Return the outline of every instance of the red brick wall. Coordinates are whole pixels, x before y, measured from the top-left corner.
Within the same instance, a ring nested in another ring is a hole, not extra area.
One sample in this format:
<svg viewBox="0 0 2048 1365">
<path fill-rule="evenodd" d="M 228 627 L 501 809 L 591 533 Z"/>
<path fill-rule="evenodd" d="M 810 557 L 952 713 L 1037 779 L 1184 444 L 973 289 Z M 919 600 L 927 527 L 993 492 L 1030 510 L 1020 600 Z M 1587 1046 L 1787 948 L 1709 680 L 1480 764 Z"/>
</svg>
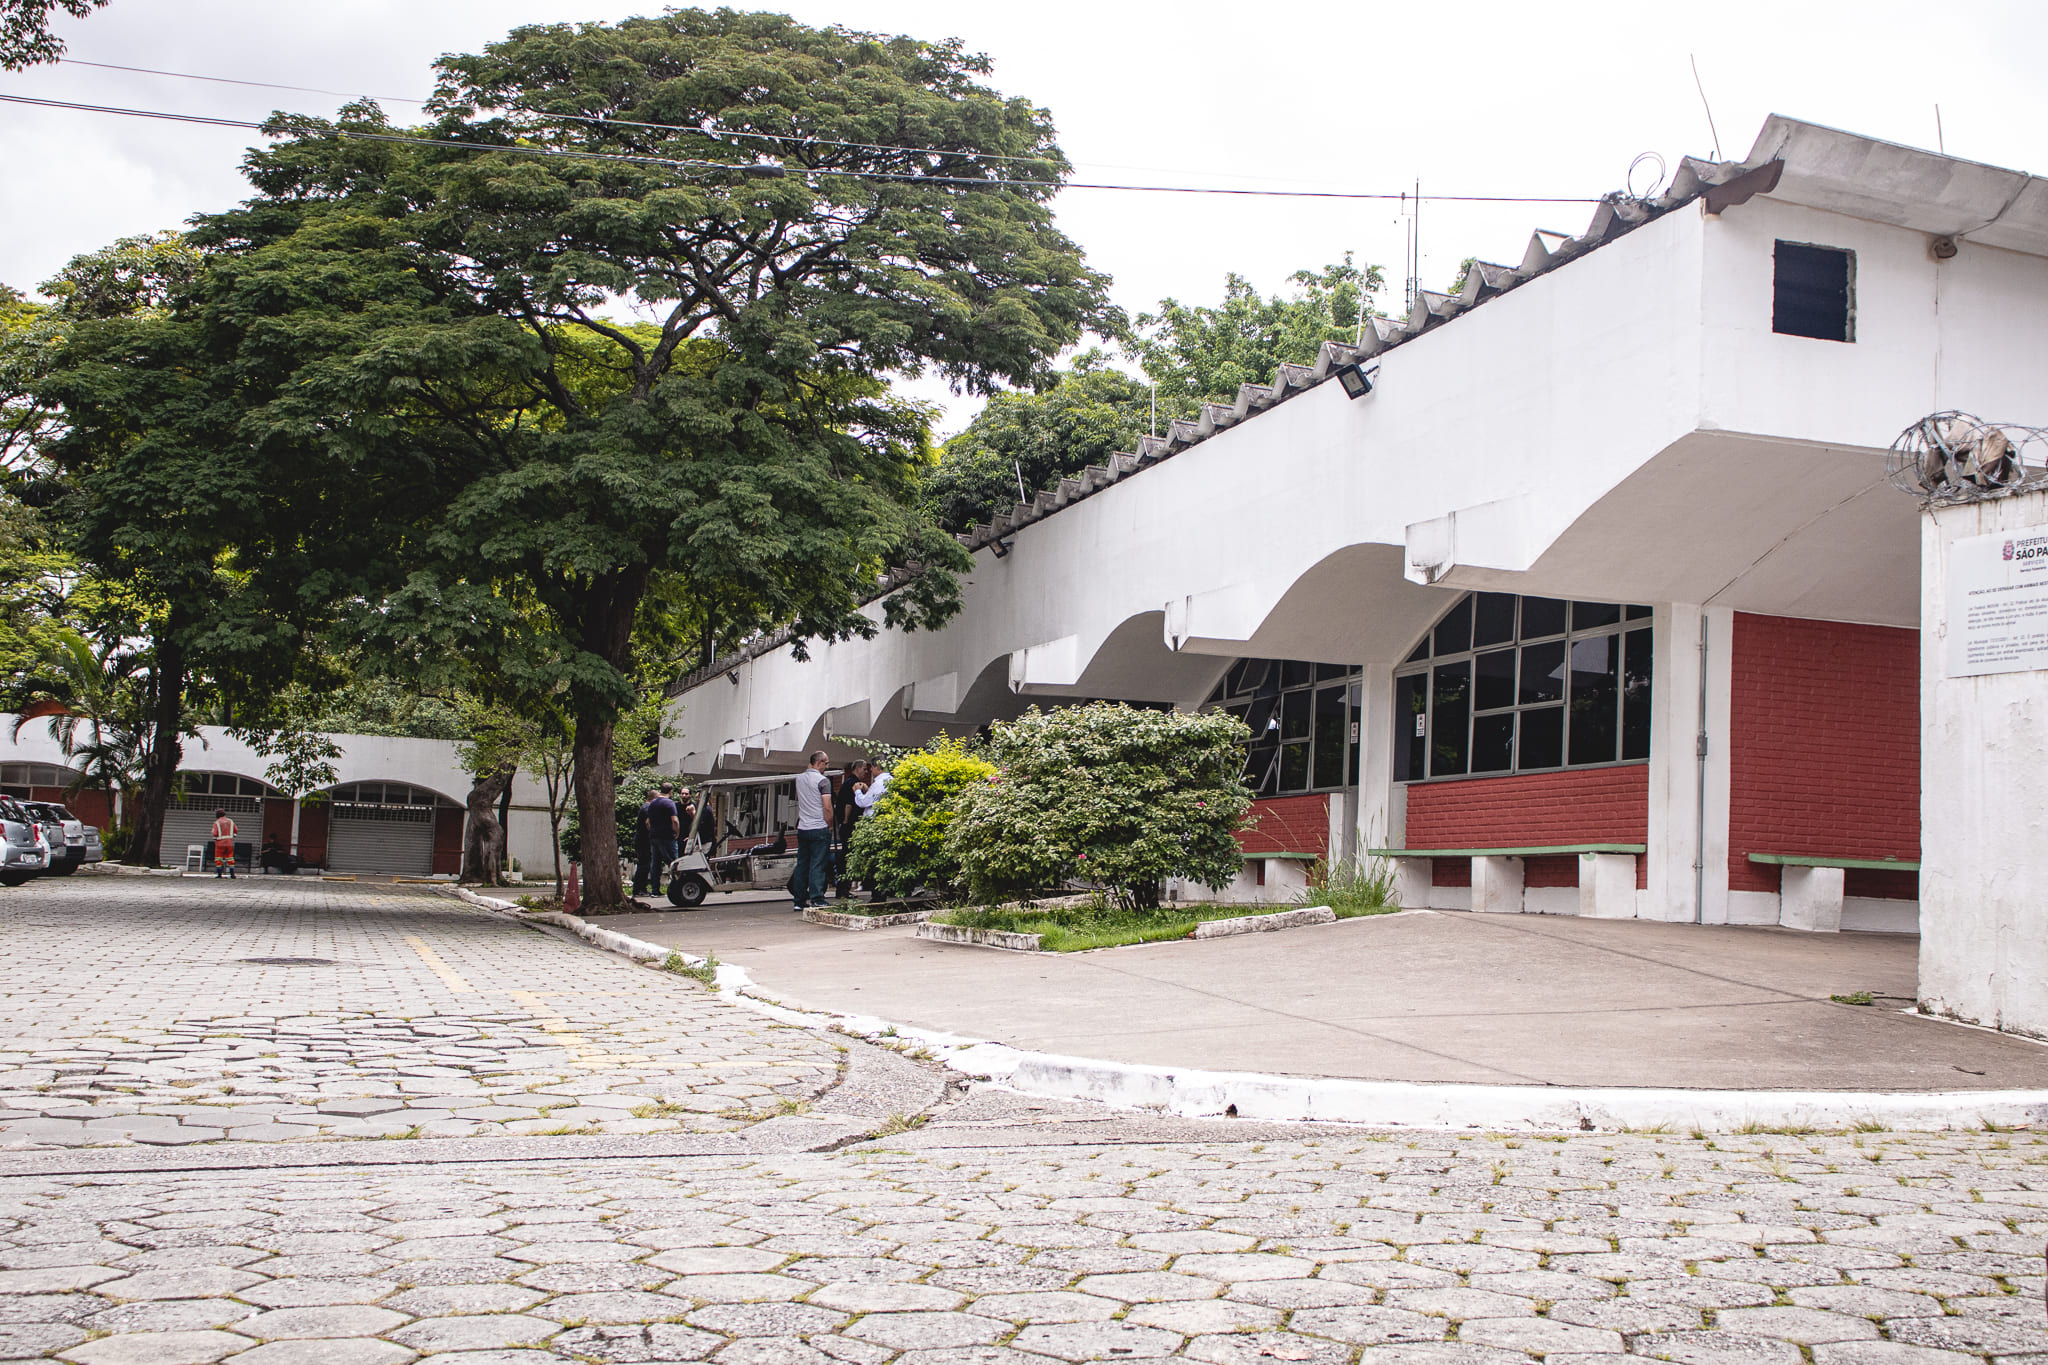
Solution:
<svg viewBox="0 0 2048 1365">
<path fill-rule="evenodd" d="M 1414 848 L 1521 847 L 1592 843 L 1647 843 L 1647 764 L 1413 784 L 1407 787 L 1406 847 Z M 1525 886 L 1577 886 L 1577 858 L 1531 858 L 1524 868 Z M 1462 859 L 1437 859 L 1431 883 L 1438 886 L 1469 886 L 1469 863 Z M 1638 887 L 1643 886 L 1647 867 L 1637 858 Z"/>
<path fill-rule="evenodd" d="M 1734 618 L 1731 672 L 1729 877 L 1732 890 L 1778 892 L 1780 869 L 1747 861 L 1750 852 L 1917 860 L 1919 853 L 1919 640 L 1915 630 L 1736 613 Z M 1917 878 L 1911 874 L 1849 872 L 1845 891 L 1851 895 L 1917 898 Z"/>
<path fill-rule="evenodd" d="M 1647 838 L 1647 765 L 1633 765 L 1414 784 L 1407 787 L 1406 846 L 1413 848 L 1516 847 L 1590 843 L 1645 843 Z"/>
<path fill-rule="evenodd" d="M 1260 799 L 1254 802 L 1251 817 L 1256 823 L 1238 833 L 1239 844 L 1247 855 L 1284 852 L 1328 855 L 1329 794 L 1320 794 Z"/>
</svg>

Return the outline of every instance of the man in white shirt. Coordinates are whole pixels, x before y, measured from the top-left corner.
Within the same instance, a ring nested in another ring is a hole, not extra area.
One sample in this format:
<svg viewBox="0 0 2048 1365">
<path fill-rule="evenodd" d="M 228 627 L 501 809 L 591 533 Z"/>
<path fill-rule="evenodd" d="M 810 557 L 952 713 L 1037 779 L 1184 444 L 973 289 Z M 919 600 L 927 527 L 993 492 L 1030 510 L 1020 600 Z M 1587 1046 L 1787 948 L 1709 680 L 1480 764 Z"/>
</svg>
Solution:
<svg viewBox="0 0 2048 1365">
<path fill-rule="evenodd" d="M 824 774 L 829 758 L 823 750 L 810 754 L 807 768 L 798 774 L 795 781 L 798 817 L 797 830 L 797 857 L 790 881 L 794 910 L 799 912 L 811 906 L 823 907 L 831 875 L 831 856 L 833 804 L 830 779 Z"/>
<path fill-rule="evenodd" d="M 856 791 L 855 798 L 856 805 L 864 812 L 873 808 L 886 792 L 892 778 L 887 770 L 877 765 L 871 765 L 871 775 L 863 790 Z"/>
</svg>

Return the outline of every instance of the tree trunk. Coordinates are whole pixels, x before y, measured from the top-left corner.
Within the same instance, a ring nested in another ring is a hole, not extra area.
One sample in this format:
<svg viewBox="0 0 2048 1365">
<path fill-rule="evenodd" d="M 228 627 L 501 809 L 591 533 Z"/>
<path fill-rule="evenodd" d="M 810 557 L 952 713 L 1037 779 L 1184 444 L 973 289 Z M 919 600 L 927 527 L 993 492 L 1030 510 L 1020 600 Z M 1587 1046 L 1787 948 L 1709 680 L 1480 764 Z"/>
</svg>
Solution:
<svg viewBox="0 0 2048 1365">
<path fill-rule="evenodd" d="M 586 906 L 603 911 L 624 904 L 626 889 L 621 875 L 615 809 L 614 730 L 622 708 L 615 695 L 591 696 L 572 686 L 571 693 L 577 717 L 573 746 L 574 787 L 580 822 L 581 897 Z M 582 647 L 611 666 L 630 684 L 633 678 L 632 632 L 638 604 L 649 582 L 649 570 L 642 566 L 597 579 L 576 591 L 573 618 Z"/>
<path fill-rule="evenodd" d="M 498 829 L 495 841 L 496 852 L 501 868 L 509 868 L 510 863 L 509 848 L 509 819 L 513 790 L 517 773 L 507 782 L 498 804 Z"/>
<path fill-rule="evenodd" d="M 463 862 L 460 881 L 495 886 L 503 877 L 504 828 L 498 813 L 499 800 L 509 789 L 515 770 L 513 765 L 507 764 L 496 771 L 475 777 L 466 802 L 468 811 L 464 842 Z"/>
<path fill-rule="evenodd" d="M 182 699 L 186 670 L 185 647 L 167 638 L 160 638 L 155 645 L 150 749 L 145 763 L 144 778 L 138 801 L 135 828 L 128 855 L 129 864 L 150 867 L 160 864 L 164 820 L 182 758 Z"/>
<path fill-rule="evenodd" d="M 611 908 L 624 902 L 624 886 L 620 871 L 615 808 L 615 781 L 613 763 L 613 724 L 609 719 L 600 721 L 578 720 L 575 733 L 575 794 L 579 812 L 583 901 L 591 908 Z"/>
</svg>

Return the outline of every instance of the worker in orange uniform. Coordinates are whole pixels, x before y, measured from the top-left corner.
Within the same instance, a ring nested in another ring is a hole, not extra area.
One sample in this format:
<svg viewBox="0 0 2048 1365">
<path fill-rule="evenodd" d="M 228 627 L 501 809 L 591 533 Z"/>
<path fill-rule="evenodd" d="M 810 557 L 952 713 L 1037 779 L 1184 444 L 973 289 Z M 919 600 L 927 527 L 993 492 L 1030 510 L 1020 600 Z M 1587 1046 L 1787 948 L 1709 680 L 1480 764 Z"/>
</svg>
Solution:
<svg viewBox="0 0 2048 1365">
<path fill-rule="evenodd" d="M 220 877 L 224 868 L 227 878 L 235 880 L 234 853 L 234 840 L 239 829 L 224 809 L 217 808 L 211 832 L 215 845 L 216 877 Z"/>
</svg>

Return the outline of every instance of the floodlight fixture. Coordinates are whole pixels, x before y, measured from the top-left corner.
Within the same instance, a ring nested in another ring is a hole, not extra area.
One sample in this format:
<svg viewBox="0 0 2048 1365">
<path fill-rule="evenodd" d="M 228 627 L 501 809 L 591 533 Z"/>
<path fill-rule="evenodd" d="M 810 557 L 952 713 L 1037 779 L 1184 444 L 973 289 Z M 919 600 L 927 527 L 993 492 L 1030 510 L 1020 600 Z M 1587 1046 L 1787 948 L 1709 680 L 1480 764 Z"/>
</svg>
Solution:
<svg viewBox="0 0 2048 1365">
<path fill-rule="evenodd" d="M 1358 363 L 1352 363 L 1336 370 L 1336 377 L 1348 397 L 1355 400 L 1369 394 L 1374 390 L 1379 369 L 1377 364 L 1369 369 Z"/>
</svg>

